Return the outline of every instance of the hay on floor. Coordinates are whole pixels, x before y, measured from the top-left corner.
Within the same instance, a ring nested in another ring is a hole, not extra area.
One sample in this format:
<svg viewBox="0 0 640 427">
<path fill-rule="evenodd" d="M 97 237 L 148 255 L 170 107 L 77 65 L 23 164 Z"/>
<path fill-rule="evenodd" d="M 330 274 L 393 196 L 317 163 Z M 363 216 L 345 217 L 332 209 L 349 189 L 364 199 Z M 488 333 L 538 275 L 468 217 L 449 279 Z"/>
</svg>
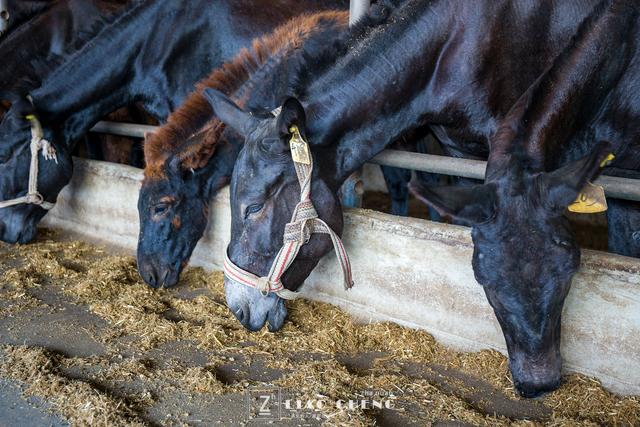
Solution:
<svg viewBox="0 0 640 427">
<path fill-rule="evenodd" d="M 118 399 L 85 383 L 61 377 L 58 367 L 100 366 L 99 379 L 106 381 L 123 381 L 134 377 L 154 381 L 191 393 L 222 395 L 265 384 L 245 380 L 235 383 L 222 382 L 216 375 L 216 368 L 241 355 L 246 365 L 261 357 L 269 367 L 284 373 L 269 384 L 297 390 L 303 396 L 310 398 L 349 399 L 365 390 L 385 390 L 396 397 L 396 410 L 412 408 L 412 417 L 421 422 L 452 420 L 480 425 L 633 425 L 640 422 L 640 400 L 636 397 L 620 397 L 606 391 L 596 380 L 580 375 L 566 376 L 560 389 L 536 402 L 552 411 L 544 421 L 513 419 L 486 411 L 484 403 L 468 398 L 479 392 L 463 381 L 441 374 L 450 370 L 481 380 L 499 395 L 517 401 L 505 357 L 493 350 L 468 354 L 453 352 L 440 345 L 427 333 L 387 323 L 357 324 L 345 313 L 330 305 L 300 300 L 288 303 L 289 319 L 279 333 L 250 333 L 241 326 L 225 306 L 221 272 L 207 273 L 200 269 L 187 269 L 178 290 L 154 290 L 145 285 L 137 275 L 135 258 L 110 255 L 108 251 L 80 242 L 59 242 L 50 236 L 33 245 L 0 248 L 1 292 L 11 298 L 11 303 L 0 305 L 0 317 L 13 316 L 17 311 L 30 309 L 40 304 L 31 291 L 39 287 L 50 287 L 108 322 L 108 330 L 93 337 L 109 349 L 108 355 L 91 358 L 65 358 L 35 348 L 5 347 L 0 372 L 2 376 L 23 381 L 28 385 L 27 394 L 41 396 L 53 402 L 53 408 L 75 423 L 98 425 L 136 424 L 141 421 L 135 415 L 154 402 L 152 396 Z M 122 349 L 114 344 L 124 337 L 136 337 L 127 344 L 141 354 L 168 343 L 189 340 L 211 356 L 205 366 L 187 367 L 175 363 L 161 368 L 144 360 L 113 358 Z M 327 407 L 323 414 L 332 424 L 371 425 L 374 413 L 366 410 L 342 411 Z M 376 354 L 375 360 L 362 373 L 344 363 L 344 357 Z M 406 366 L 424 368 L 423 377 L 407 374 Z"/>
</svg>

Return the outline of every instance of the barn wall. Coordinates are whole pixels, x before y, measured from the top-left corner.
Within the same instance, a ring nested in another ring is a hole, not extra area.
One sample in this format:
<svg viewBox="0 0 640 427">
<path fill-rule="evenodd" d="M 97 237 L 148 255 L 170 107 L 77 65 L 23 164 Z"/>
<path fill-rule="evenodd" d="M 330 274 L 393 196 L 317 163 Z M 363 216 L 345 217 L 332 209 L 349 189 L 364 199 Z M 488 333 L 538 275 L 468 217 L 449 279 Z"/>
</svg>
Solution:
<svg viewBox="0 0 640 427">
<path fill-rule="evenodd" d="M 441 342 L 454 348 L 467 351 L 492 348 L 505 352 L 504 339 L 480 286 L 475 282 L 470 264 L 472 247 L 468 229 L 415 219 L 399 218 L 370 211 L 356 209 L 346 213 L 344 239 L 352 261 L 356 286 L 349 292 L 342 290 L 341 276 L 333 255 L 328 255 L 308 280 L 304 290 L 305 297 L 335 304 L 366 321 L 386 320 L 429 331 Z M 640 395 L 640 260 L 584 250 L 581 270 L 575 278 L 563 314 L 563 354 L 566 369 L 598 377 L 611 391 Z M 59 197 L 58 206 L 45 218 L 45 225 L 81 234 L 91 239 L 98 239 L 134 251 L 138 232 L 137 197 L 142 175 L 140 171 L 129 167 L 90 161 L 76 160 L 76 171 L 72 182 Z M 211 210 L 210 226 L 193 256 L 192 263 L 210 269 L 221 268 L 225 245 L 229 237 L 229 212 L 228 191 L 224 190 L 216 199 Z"/>
</svg>

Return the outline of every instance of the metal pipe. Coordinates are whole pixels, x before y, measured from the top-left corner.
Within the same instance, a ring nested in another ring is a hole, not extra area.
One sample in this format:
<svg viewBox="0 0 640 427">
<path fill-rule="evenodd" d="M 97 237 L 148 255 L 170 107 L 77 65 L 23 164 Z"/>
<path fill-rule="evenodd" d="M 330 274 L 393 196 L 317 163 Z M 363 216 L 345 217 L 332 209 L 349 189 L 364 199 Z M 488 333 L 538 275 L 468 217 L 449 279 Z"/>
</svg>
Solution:
<svg viewBox="0 0 640 427">
<path fill-rule="evenodd" d="M 640 201 L 640 180 L 625 178 L 602 175 L 595 182 L 595 183 L 603 186 L 607 196 L 613 198 L 627 200 Z"/>
<path fill-rule="evenodd" d="M 385 150 L 369 161 L 370 163 L 419 171 L 439 174 L 450 175 L 483 180 L 485 175 L 486 165 L 486 161 L 464 159 L 442 156 L 409 152 L 397 150 Z"/>
<path fill-rule="evenodd" d="M 408 152 L 397 150 L 384 150 L 368 162 L 375 164 L 408 169 L 425 172 L 483 180 L 486 168 L 486 162 L 482 161 Z M 594 182 L 604 187 L 606 193 L 609 197 L 627 200 L 640 201 L 640 180 L 608 176 L 602 176 Z M 90 131 L 98 133 L 105 133 L 139 138 L 143 138 L 145 133 L 157 130 L 157 126 L 110 122 L 100 122 Z"/>
<path fill-rule="evenodd" d="M 146 133 L 152 133 L 159 128 L 156 126 L 114 122 L 100 121 L 89 131 L 96 133 L 102 133 L 123 136 L 138 138 L 144 138 Z"/>
<path fill-rule="evenodd" d="M 356 23 L 368 10 L 370 6 L 370 0 L 351 0 L 350 5 L 350 11 L 349 24 L 350 26 Z"/>
<path fill-rule="evenodd" d="M 363 193 L 364 185 L 362 181 L 363 174 L 362 170 L 358 170 L 351 175 L 343 184 L 341 188 L 341 197 L 343 206 L 349 208 L 362 207 L 363 203 Z M 351 26 L 358 22 L 367 12 L 370 6 L 370 0 L 350 0 L 350 8 L 349 25 Z"/>
<path fill-rule="evenodd" d="M 426 154 L 404 152 L 397 150 L 385 150 L 369 161 L 369 163 L 402 168 L 425 172 L 456 176 L 483 180 L 486 169 L 486 161 L 464 159 Z M 602 175 L 594 182 L 604 187 L 606 195 L 610 197 L 627 200 L 640 201 L 640 180 Z"/>
</svg>

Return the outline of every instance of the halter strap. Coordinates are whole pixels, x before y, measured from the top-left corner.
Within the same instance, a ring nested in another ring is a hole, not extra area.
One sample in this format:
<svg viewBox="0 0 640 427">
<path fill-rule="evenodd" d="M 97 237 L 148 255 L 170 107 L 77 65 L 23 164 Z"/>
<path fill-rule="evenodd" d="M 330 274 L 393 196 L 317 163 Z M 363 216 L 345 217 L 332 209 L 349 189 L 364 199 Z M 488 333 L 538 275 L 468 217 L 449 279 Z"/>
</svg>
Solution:
<svg viewBox="0 0 640 427">
<path fill-rule="evenodd" d="M 55 149 L 52 146 L 44 137 L 43 129 L 37 118 L 33 115 L 29 115 L 25 118 L 31 122 L 31 140 L 30 145 L 31 157 L 29 175 L 28 190 L 25 196 L 20 197 L 5 201 L 0 201 L 0 208 L 5 208 L 23 204 L 31 204 L 39 206 L 46 210 L 50 210 L 56 205 L 46 201 L 37 188 L 39 163 L 39 158 L 38 154 L 41 149 L 45 160 L 52 160 L 58 163 Z"/>
<path fill-rule="evenodd" d="M 301 247 L 308 242 L 312 234 L 327 234 L 331 239 L 339 263 L 342 270 L 345 289 L 350 289 L 353 285 L 351 266 L 348 256 L 340 238 L 325 222 L 320 219 L 311 199 L 311 181 L 313 169 L 313 159 L 307 144 L 301 136 L 297 127 L 293 126 L 290 130 L 292 135 L 290 142 L 292 156 L 301 191 L 300 202 L 296 205 L 290 222 L 286 224 L 283 239 L 283 246 L 277 254 L 268 275 L 264 277 L 259 277 L 236 266 L 225 253 L 224 272 L 227 279 L 245 286 L 256 288 L 266 296 L 270 293 L 275 293 L 283 299 L 296 299 L 299 293 L 285 289 L 280 279 L 294 261 Z"/>
</svg>

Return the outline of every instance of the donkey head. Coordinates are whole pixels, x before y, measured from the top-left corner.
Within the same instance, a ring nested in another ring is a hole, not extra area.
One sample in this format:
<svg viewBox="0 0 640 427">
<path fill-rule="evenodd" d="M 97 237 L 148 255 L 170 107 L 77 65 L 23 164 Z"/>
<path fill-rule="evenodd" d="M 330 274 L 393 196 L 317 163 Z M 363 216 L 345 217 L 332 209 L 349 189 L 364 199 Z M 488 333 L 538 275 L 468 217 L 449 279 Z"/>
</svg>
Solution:
<svg viewBox="0 0 640 427">
<path fill-rule="evenodd" d="M 300 200 L 300 190 L 289 146 L 291 126 L 296 125 L 304 138 L 306 118 L 303 106 L 295 99 L 291 98 L 286 101 L 277 117 L 267 116 L 260 118 L 244 111 L 219 92 L 207 89 L 206 94 L 217 116 L 245 138 L 245 144 L 237 160 L 231 183 L 231 239 L 228 249 L 229 259 L 239 267 L 258 276 L 266 276 L 269 272 L 277 253 L 282 248 L 285 226 L 291 219 L 294 208 Z M 225 279 L 225 287 L 228 306 L 242 324 L 248 329 L 258 331 L 269 321 L 269 330 L 274 331 L 282 327 L 286 314 L 283 300 L 274 294 L 265 296 L 256 290 Z M 294 291 L 299 288 L 324 254 L 332 249 L 331 239 L 323 235 L 314 234 L 301 249 L 292 265 L 281 278 L 286 289 Z M 333 183 L 321 176 L 316 167 L 313 174 L 311 196 L 320 218 L 339 234 L 342 229 L 342 211 Z M 319 164 L 321 156 L 320 150 L 313 150 Z"/>
<path fill-rule="evenodd" d="M 145 176 L 139 195 L 138 207 L 140 220 L 140 231 L 137 252 L 138 267 L 143 280 L 154 288 L 174 286 L 178 281 L 181 272 L 188 262 L 197 243 L 204 233 L 207 223 L 209 200 L 220 188 L 228 183 L 240 143 L 216 143 L 215 151 L 205 165 L 196 169 L 187 165 L 194 163 L 183 153 L 174 154 L 158 167 L 147 165 Z"/>
<path fill-rule="evenodd" d="M 26 118 L 36 115 L 31 104 L 25 99 L 13 103 L 0 124 L 0 201 L 7 201 L 26 196 L 28 191 L 31 161 L 32 157 L 30 148 L 32 121 Z M 54 203 L 63 187 L 70 181 L 73 169 L 71 155 L 66 145 L 50 143 L 56 154 L 56 160 L 46 160 L 40 151 L 38 155 L 38 166 L 37 189 L 45 202 Z M 20 204 L 10 207 L 0 208 L 0 240 L 10 243 L 27 243 L 35 237 L 38 223 L 47 212 L 44 208 L 35 204 Z M 51 140 L 52 135 L 50 131 L 45 128 L 45 136 Z"/>
<path fill-rule="evenodd" d="M 571 279 L 578 269 L 580 261 L 580 251 L 564 213 L 568 205 L 574 201 L 587 182 L 596 177 L 607 152 L 600 150 L 594 154 L 549 173 L 529 171 L 521 161 L 509 156 L 500 160 L 500 167 L 490 160 L 486 184 L 469 187 L 425 187 L 413 182 L 410 189 L 419 198 L 443 214 L 448 215 L 471 225 L 474 250 L 472 263 L 476 279 L 481 284 L 502 328 L 508 349 L 511 370 L 516 388 L 523 396 L 532 397 L 554 389 L 559 385 L 561 368 L 560 343 L 560 321 L 563 304 L 569 290 Z"/>
</svg>

